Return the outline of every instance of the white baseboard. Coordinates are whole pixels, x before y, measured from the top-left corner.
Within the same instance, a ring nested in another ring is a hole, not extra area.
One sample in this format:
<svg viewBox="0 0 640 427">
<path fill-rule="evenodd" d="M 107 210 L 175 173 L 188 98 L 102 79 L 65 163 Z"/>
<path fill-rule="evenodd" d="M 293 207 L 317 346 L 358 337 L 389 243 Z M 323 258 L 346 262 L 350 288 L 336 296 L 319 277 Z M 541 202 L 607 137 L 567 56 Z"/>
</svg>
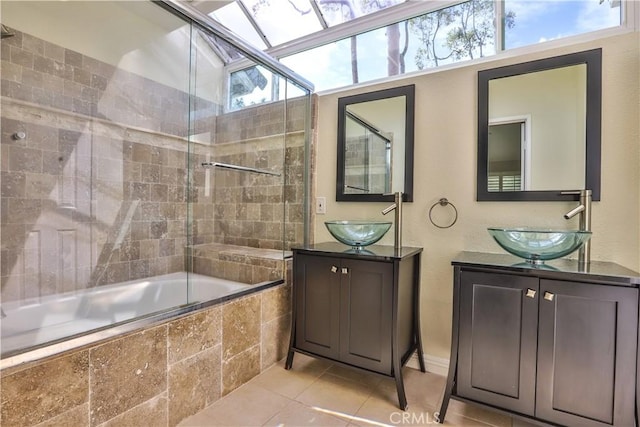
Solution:
<svg viewBox="0 0 640 427">
<path fill-rule="evenodd" d="M 432 373 L 443 376 L 446 376 L 448 373 L 449 363 L 449 359 L 436 357 L 426 354 L 425 353 L 424 358 L 426 371 Z M 409 359 L 406 364 L 406 366 L 416 369 L 420 369 L 420 365 L 418 360 L 417 353 L 414 353 Z"/>
</svg>

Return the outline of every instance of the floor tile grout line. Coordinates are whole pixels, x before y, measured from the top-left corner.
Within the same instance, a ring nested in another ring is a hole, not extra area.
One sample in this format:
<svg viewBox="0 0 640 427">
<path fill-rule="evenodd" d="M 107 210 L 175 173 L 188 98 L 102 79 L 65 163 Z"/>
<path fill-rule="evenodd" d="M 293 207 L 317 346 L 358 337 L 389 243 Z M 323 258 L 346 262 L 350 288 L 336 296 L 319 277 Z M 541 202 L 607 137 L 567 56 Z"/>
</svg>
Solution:
<svg viewBox="0 0 640 427">
<path fill-rule="evenodd" d="M 341 371 L 332 370 L 333 364 L 314 366 L 304 364 L 300 370 L 291 369 L 291 378 L 295 378 L 296 374 L 300 375 L 303 379 L 301 390 L 294 386 L 292 394 L 288 396 L 269 388 L 269 384 L 273 383 L 274 385 L 287 380 L 288 375 L 277 375 L 261 384 L 254 378 L 221 399 L 231 396 L 238 390 L 251 384 L 261 393 L 278 395 L 284 405 L 260 425 L 265 426 L 276 421 L 278 417 L 292 416 L 300 416 L 310 411 L 315 411 L 336 420 L 335 425 L 343 425 L 349 427 L 378 427 L 387 426 L 396 427 L 386 420 L 375 415 L 367 415 L 368 411 L 364 410 L 366 405 L 375 406 L 376 402 L 373 400 L 380 398 L 391 404 L 389 390 L 377 392 L 381 389 L 385 389 L 390 385 L 381 380 L 374 384 L 356 379 L 350 375 L 340 375 Z M 323 412 L 323 407 L 314 405 L 312 400 L 302 401 L 298 400 L 302 394 L 314 385 L 333 379 L 339 379 L 347 387 L 354 386 L 353 390 L 358 392 L 364 399 L 355 410 L 343 413 L 334 413 L 330 410 Z M 485 416 L 481 413 L 464 414 L 464 410 L 456 411 L 455 408 L 451 408 L 457 417 L 457 425 L 476 424 L 487 427 L 504 427 L 505 423 L 492 417 Z M 416 410 L 432 412 L 436 410 L 434 404 L 429 401 L 416 401 Z M 438 382 L 420 381 L 409 381 L 406 386 L 413 382 L 414 388 L 429 383 L 429 387 L 442 387 Z M 270 369 L 285 369 L 281 360 L 258 376 L 262 375 Z M 310 367 L 311 373 L 304 370 Z M 295 393 L 295 397 L 290 396 Z"/>
<path fill-rule="evenodd" d="M 271 420 L 280 415 L 284 411 L 288 408 L 296 403 L 296 401 L 285 396 L 283 396 L 289 400 L 289 403 L 283 408 L 279 410 L 265 422 L 260 425 L 264 426 L 268 424 Z"/>
<path fill-rule="evenodd" d="M 303 402 L 297 401 L 298 400 L 289 399 L 291 402 L 284 408 L 280 410 L 269 419 L 269 420 L 262 424 L 262 426 L 264 426 L 268 424 L 272 419 L 279 415 L 284 411 L 291 406 L 297 405 L 298 406 L 302 406 L 308 409 L 313 410 L 316 408 L 312 406 Z M 324 414 L 338 420 L 340 420 L 340 418 L 332 415 L 330 414 Z M 351 423 L 347 423 L 347 425 L 349 424 Z"/>
</svg>

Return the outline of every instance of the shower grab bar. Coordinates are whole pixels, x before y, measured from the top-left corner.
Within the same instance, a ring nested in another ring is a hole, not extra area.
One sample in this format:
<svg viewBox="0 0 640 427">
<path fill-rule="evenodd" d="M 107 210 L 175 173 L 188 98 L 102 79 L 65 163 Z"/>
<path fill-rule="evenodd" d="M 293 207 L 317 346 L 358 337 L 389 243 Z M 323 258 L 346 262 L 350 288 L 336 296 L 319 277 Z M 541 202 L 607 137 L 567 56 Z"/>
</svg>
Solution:
<svg viewBox="0 0 640 427">
<path fill-rule="evenodd" d="M 203 162 L 201 165 L 204 167 L 216 167 L 225 169 L 241 171 L 274 176 L 281 176 L 281 174 L 276 172 L 254 168 L 236 165 L 217 162 Z"/>
</svg>

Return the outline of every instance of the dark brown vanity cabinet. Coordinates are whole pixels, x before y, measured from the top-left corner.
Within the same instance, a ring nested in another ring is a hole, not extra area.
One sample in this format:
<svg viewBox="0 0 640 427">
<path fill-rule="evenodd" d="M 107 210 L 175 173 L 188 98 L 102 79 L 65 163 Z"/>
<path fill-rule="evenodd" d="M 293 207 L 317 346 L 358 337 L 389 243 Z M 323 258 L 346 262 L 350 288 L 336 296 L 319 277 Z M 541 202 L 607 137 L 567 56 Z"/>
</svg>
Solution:
<svg viewBox="0 0 640 427">
<path fill-rule="evenodd" d="M 391 361 L 391 345 L 393 282 L 393 268 L 392 264 L 370 261 L 345 259 L 304 255 L 298 255 L 296 277 L 300 284 L 296 290 L 296 342 L 299 349 L 381 373 L 390 375 L 392 370 Z"/>
<path fill-rule="evenodd" d="M 462 396 L 533 416 L 535 393 L 537 316 L 537 298 L 526 297 L 526 293 L 538 295 L 538 284 L 535 278 L 486 273 L 466 272 L 461 275 L 460 304 L 458 382 L 458 393 Z"/>
<path fill-rule="evenodd" d="M 484 258 L 467 252 L 461 257 L 468 260 L 460 265 L 454 260 L 454 320 L 450 369 L 439 417 L 443 421 L 450 397 L 513 413 L 518 416 L 552 424 L 574 426 L 633 426 L 635 422 L 638 327 L 638 278 L 636 273 L 610 263 L 600 263 L 588 273 L 572 267 L 570 260 L 560 262 L 556 270 L 518 265 L 510 267 L 497 263 L 483 265 L 468 261 Z M 608 276 L 595 273 L 601 266 L 608 272 L 618 271 L 618 275 Z M 497 259 L 492 255 L 486 254 L 486 260 Z"/>
<path fill-rule="evenodd" d="M 329 243 L 316 245 L 312 248 L 294 249 L 293 323 L 290 347 L 286 368 L 290 369 L 295 351 L 313 356 L 324 358 L 344 365 L 395 378 L 401 407 L 407 407 L 401 375 L 401 367 L 416 349 L 423 372 L 424 365 L 420 340 L 418 309 L 420 249 L 405 248 L 397 254 L 386 247 L 375 247 L 368 250 L 355 252 L 343 246 Z"/>
</svg>

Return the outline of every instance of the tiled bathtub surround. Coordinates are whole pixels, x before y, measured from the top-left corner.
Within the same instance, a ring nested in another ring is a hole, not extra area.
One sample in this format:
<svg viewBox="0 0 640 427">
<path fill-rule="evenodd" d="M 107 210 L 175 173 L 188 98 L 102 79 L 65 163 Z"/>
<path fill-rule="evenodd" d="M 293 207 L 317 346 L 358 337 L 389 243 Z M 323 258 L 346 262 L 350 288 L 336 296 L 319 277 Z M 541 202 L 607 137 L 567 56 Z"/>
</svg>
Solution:
<svg viewBox="0 0 640 427">
<path fill-rule="evenodd" d="M 51 359 L 2 371 L 0 425 L 49 426 L 56 425 L 95 426 L 138 425 L 173 426 L 230 392 L 282 358 L 286 354 L 290 316 L 291 283 L 286 283 L 155 326 L 148 329 L 79 350 L 68 352 Z"/>
<path fill-rule="evenodd" d="M 277 280 L 283 276 L 282 265 L 283 251 L 270 249 L 260 249 L 244 246 L 236 246 L 225 244 L 212 243 L 193 246 L 192 251 L 193 272 L 199 274 L 218 277 L 243 283 L 254 284 Z"/>
<path fill-rule="evenodd" d="M 186 270 L 194 265 L 217 277 L 216 261 L 223 261 L 221 273 L 253 283 L 284 277 L 283 250 L 303 240 L 302 214 L 306 100 L 292 100 L 249 108 L 241 112 L 220 115 L 221 107 L 201 98 L 192 97 L 196 112 L 189 114 L 189 95 L 16 30 L 16 36 L 2 40 L 1 107 L 2 236 L 0 269 L 3 300 L 17 300 Z M 49 426 L 174 425 L 234 389 L 285 355 L 290 319 L 290 284 L 282 285 L 143 330 L 2 371 L 0 425 Z M 219 161 L 281 172 L 277 179 L 206 170 L 199 166 L 204 161 Z M 252 246 L 269 255 L 246 254 L 236 246 Z M 192 247 L 201 258 L 193 264 L 186 248 Z M 25 139 L 13 137 L 18 132 L 25 132 Z M 275 250 L 280 258 L 275 261 L 270 250 Z M 232 245 L 218 250 L 217 244 Z"/>
</svg>

